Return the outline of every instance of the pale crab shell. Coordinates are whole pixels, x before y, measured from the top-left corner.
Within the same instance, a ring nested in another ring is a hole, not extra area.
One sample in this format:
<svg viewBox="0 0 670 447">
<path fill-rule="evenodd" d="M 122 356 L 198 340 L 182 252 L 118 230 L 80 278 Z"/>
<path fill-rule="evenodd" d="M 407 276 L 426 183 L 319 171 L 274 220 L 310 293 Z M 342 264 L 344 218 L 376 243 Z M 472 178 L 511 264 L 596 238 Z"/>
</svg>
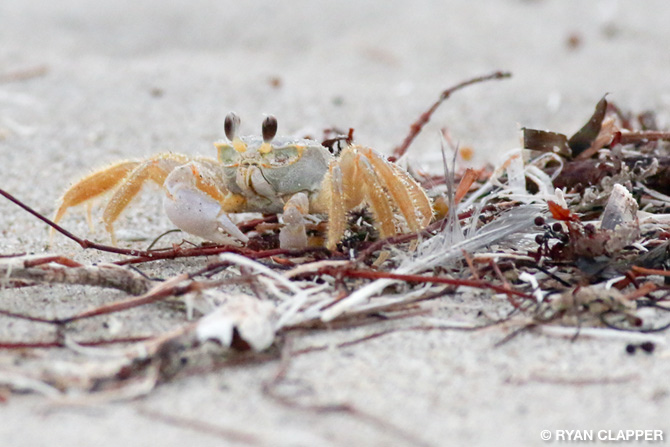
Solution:
<svg viewBox="0 0 670 447">
<path fill-rule="evenodd" d="M 223 178 L 225 186 L 231 193 L 240 194 L 246 197 L 246 211 L 253 212 L 278 213 L 282 212 L 287 198 L 299 192 L 306 192 L 310 197 L 310 202 L 319 191 L 333 157 L 327 149 L 315 141 L 303 139 L 277 138 L 270 143 L 264 142 L 261 138 L 253 136 L 240 138 L 232 142 L 225 141 L 214 143 L 218 150 L 218 159 L 223 165 Z M 245 150 L 240 151 L 240 142 L 246 146 Z"/>
</svg>

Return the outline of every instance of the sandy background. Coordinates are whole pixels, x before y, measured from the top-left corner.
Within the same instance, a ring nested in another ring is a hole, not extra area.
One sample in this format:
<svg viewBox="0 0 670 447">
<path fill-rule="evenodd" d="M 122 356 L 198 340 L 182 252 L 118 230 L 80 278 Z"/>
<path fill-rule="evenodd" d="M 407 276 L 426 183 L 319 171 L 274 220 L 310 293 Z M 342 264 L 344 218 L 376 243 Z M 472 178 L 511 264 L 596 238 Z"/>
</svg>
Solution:
<svg viewBox="0 0 670 447">
<path fill-rule="evenodd" d="M 491 160 L 519 145 L 519 128 L 526 125 L 570 133 L 580 127 L 604 93 L 626 110 L 654 109 L 667 128 L 670 104 L 670 12 L 665 1 L 628 2 L 563 0 L 399 1 L 274 2 L 206 1 L 116 1 L 112 2 L 3 0 L 0 4 L 0 186 L 49 215 L 58 196 L 72 180 L 116 159 L 147 156 L 160 150 L 213 155 L 211 142 L 222 136 L 224 114 L 233 109 L 243 118 L 242 133 L 258 133 L 264 112 L 279 118 L 280 133 L 320 135 L 324 127 L 354 128 L 357 141 L 387 152 L 403 139 L 410 123 L 447 87 L 469 77 L 501 69 L 514 72 L 511 80 L 475 86 L 452 97 L 410 151 L 414 164 L 428 166 L 439 157 L 437 129 L 447 125 L 457 141 L 474 147 L 478 161 Z M 624 354 L 625 341 L 566 340 L 528 333 L 497 349 L 492 346 L 505 335 L 496 330 L 471 334 L 451 332 L 400 332 L 349 348 L 311 354 L 296 359 L 289 372 L 299 396 L 312 403 L 349 403 L 365 413 L 388 422 L 413 439 L 409 441 L 363 418 L 344 414 L 314 414 L 288 409 L 262 395 L 260 383 L 273 377 L 278 364 L 234 368 L 161 386 L 146 400 L 74 409 L 52 409 L 40 396 L 16 396 L 0 406 L 0 440 L 6 446 L 226 445 L 219 435 L 168 424 L 144 415 L 141 409 L 155 409 L 252 434 L 266 446 L 415 445 L 539 445 L 542 429 L 662 429 L 670 437 L 670 362 L 662 345 L 653 356 Z M 55 287 L 33 291 L 0 291 L 2 308 L 65 313 L 119 297 L 113 293 Z M 44 251 L 47 235 L 44 226 L 7 201 L 0 202 L 0 254 Z M 473 296 L 434 302 L 434 318 L 470 319 L 481 309 L 494 314 L 505 309 L 504 304 Z M 120 226 L 146 237 L 170 226 L 150 193 Z M 184 320 L 178 308 L 158 305 L 131 314 L 126 325 L 162 330 Z M 299 342 L 304 345 L 340 342 L 391 326 L 392 322 L 371 327 L 314 334 Z M 39 338 L 39 330 L 2 318 L 0 334 L 4 339 Z M 59 239 L 54 250 L 87 262 L 106 258 Z M 198 260 L 152 266 L 164 274 L 198 266 Z M 63 222 L 78 234 L 88 234 L 84 219 L 77 214 Z M 574 384 L 578 378 L 611 380 L 610 384 Z M 543 383 L 536 377 L 570 378 L 566 383 Z M 81 326 L 81 332 L 100 330 L 100 321 Z M 0 365 L 13 362 L 13 354 L 0 353 Z M 89 236 L 105 241 L 101 230 Z M 412 326 L 422 319 L 394 324 Z"/>
</svg>

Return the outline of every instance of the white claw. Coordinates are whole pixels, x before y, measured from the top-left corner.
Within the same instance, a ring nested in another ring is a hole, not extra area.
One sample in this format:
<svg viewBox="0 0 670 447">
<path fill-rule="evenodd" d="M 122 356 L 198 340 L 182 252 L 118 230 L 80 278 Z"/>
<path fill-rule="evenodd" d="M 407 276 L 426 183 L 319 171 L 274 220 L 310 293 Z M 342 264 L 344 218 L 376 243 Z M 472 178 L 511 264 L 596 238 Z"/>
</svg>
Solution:
<svg viewBox="0 0 670 447">
<path fill-rule="evenodd" d="M 247 242 L 248 238 L 229 218 L 222 210 L 219 203 L 202 191 L 196 188 L 190 165 L 185 165 L 174 169 L 167 178 L 164 185 L 167 190 L 164 201 L 164 208 L 170 220 L 179 228 L 189 233 L 210 241 L 218 243 Z"/>
<path fill-rule="evenodd" d="M 217 221 L 220 225 L 218 228 L 219 231 L 224 231 L 239 240 L 246 243 L 249 240 L 247 236 L 239 230 L 239 228 L 231 221 L 229 217 L 226 213 L 220 212 Z"/>
</svg>

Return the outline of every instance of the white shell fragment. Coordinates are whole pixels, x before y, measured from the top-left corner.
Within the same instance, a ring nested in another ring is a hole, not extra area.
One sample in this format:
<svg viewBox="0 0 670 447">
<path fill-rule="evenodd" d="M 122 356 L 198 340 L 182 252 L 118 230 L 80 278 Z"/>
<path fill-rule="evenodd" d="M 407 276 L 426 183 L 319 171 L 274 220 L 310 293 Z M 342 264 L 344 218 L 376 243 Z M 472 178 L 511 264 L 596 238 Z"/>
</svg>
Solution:
<svg viewBox="0 0 670 447">
<path fill-rule="evenodd" d="M 202 342 L 213 340 L 220 342 L 224 346 L 230 347 L 233 339 L 233 333 L 236 328 L 240 337 L 256 351 L 263 351 L 272 345 L 275 335 L 275 322 L 277 318 L 275 307 L 272 303 L 247 295 L 242 294 L 230 295 L 223 304 L 211 313 L 201 319 L 197 324 L 196 331 L 197 338 Z"/>
<path fill-rule="evenodd" d="M 601 229 L 613 230 L 620 225 L 624 225 L 635 222 L 638 209 L 638 204 L 627 189 L 620 184 L 615 184 L 612 189 L 612 192 L 601 218 Z"/>
</svg>

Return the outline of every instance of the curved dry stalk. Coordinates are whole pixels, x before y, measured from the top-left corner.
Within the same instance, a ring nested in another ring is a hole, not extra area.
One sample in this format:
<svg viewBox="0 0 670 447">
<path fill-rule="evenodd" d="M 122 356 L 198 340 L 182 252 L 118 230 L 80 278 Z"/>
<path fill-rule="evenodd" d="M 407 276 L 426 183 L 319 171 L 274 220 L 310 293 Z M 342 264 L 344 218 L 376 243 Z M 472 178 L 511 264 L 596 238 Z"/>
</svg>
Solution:
<svg viewBox="0 0 670 447">
<path fill-rule="evenodd" d="M 437 101 L 433 103 L 429 109 L 420 115 L 420 116 L 410 127 L 410 131 L 402 143 L 393 150 L 392 154 L 396 160 L 403 156 L 413 141 L 430 119 L 434 113 L 444 101 L 448 99 L 453 93 L 465 87 L 478 83 L 490 80 L 504 79 L 512 76 L 510 72 L 497 71 L 488 75 L 473 78 L 462 82 L 454 86 L 443 91 Z"/>
<path fill-rule="evenodd" d="M 26 281 L 30 283 L 85 285 L 117 289 L 132 295 L 140 295 L 146 293 L 152 286 L 154 282 L 137 272 L 113 264 L 83 265 L 64 257 L 44 256 L 39 257 L 31 256 L 25 256 L 16 258 L 0 259 L 0 282 L 16 280 Z"/>
</svg>

